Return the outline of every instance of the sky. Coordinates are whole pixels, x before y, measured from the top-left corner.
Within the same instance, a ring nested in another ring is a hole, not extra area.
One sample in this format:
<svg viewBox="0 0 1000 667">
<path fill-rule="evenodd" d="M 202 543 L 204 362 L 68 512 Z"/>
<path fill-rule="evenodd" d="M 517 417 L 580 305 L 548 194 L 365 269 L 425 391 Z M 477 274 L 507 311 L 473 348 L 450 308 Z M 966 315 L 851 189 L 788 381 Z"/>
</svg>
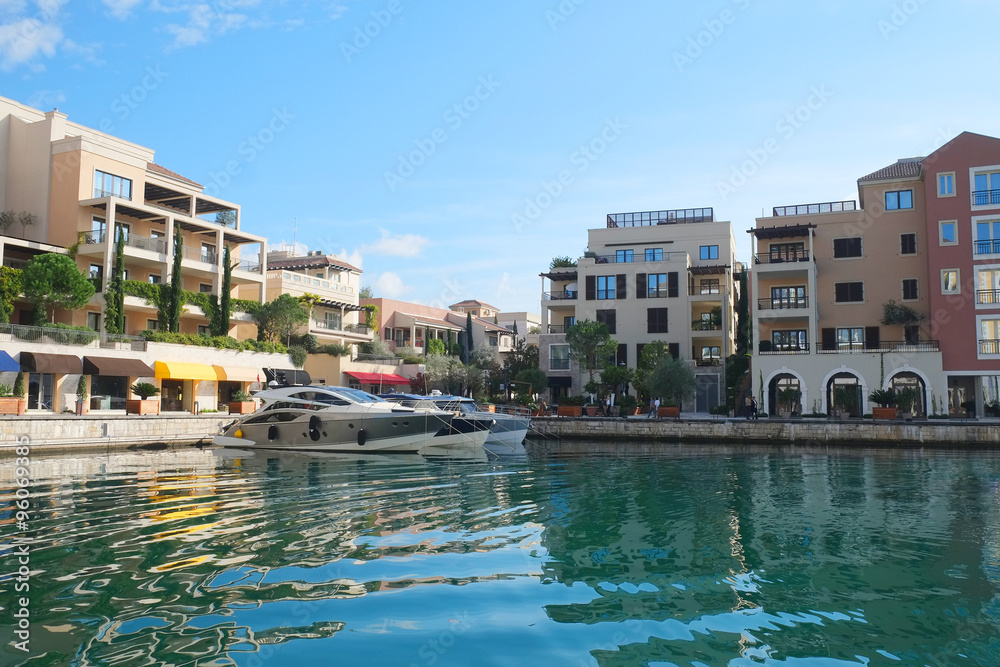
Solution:
<svg viewBox="0 0 1000 667">
<path fill-rule="evenodd" d="M 339 255 L 364 269 L 362 282 L 380 296 L 440 306 L 475 298 L 507 311 L 539 312 L 543 273 L 554 256 L 582 256 L 589 229 L 604 227 L 607 213 L 709 207 L 734 226 L 739 261 L 750 261 L 748 229 L 773 206 L 857 199 L 856 179 L 902 158 L 925 155 L 964 130 L 1000 137 L 1000 89 L 993 64 L 1000 5 L 988 0 L 772 0 L 716 0 L 705 2 L 566 0 L 479 2 L 448 0 L 337 0 L 313 2 L 125 0 L 0 0 L 0 95 L 47 111 L 58 106 L 71 120 L 156 150 L 156 162 L 204 185 L 208 193 L 242 205 L 242 229 L 264 235 L 272 246 L 288 244 Z"/>
</svg>

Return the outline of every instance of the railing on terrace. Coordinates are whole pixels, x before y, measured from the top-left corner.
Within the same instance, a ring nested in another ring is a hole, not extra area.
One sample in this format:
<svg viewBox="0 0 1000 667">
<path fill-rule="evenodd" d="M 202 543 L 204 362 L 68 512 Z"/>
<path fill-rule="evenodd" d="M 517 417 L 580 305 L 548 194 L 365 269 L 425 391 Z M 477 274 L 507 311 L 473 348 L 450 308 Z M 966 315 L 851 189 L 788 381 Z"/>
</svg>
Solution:
<svg viewBox="0 0 1000 667">
<path fill-rule="evenodd" d="M 996 289 L 992 290 L 976 290 L 976 303 L 981 304 L 1000 305 L 1000 289 Z"/>
<path fill-rule="evenodd" d="M 319 278 L 300 273 L 287 271 L 267 271 L 267 279 L 270 281 L 279 281 L 283 280 L 302 285 L 304 287 L 320 288 L 349 295 L 353 295 L 355 291 L 354 288 L 337 282 Z"/>
<path fill-rule="evenodd" d="M 721 359 L 707 358 L 705 359 L 696 359 L 696 367 L 716 367 L 721 366 Z"/>
<path fill-rule="evenodd" d="M 994 239 L 990 240 L 979 240 L 975 241 L 975 255 L 994 254 L 1000 254 L 1000 239 Z"/>
<path fill-rule="evenodd" d="M 121 334 L 111 334 L 89 331 L 9 324 L 0 324 L 0 341 L 15 341 L 106 349 L 143 351 L 147 350 L 147 341 L 141 337 Z"/>
<path fill-rule="evenodd" d="M 808 297 L 801 297 L 793 299 L 758 299 L 758 310 L 768 310 L 803 309 L 808 308 Z"/>
<path fill-rule="evenodd" d="M 126 237 L 125 244 L 126 246 L 138 249 L 164 254 L 167 252 L 167 243 L 166 239 L 160 238 L 150 238 L 131 234 Z"/>
<path fill-rule="evenodd" d="M 690 296 L 721 296 L 721 288 L 718 286 L 707 286 L 696 285 L 689 287 L 688 292 Z"/>
<path fill-rule="evenodd" d="M 562 325 L 548 325 L 548 334 L 565 334 L 568 326 Z"/>
<path fill-rule="evenodd" d="M 714 221 L 714 208 L 694 208 L 692 209 L 682 209 L 612 214 L 607 214 L 607 228 L 635 227 L 668 224 L 681 224 L 707 222 Z"/>
<path fill-rule="evenodd" d="M 720 324 L 698 320 L 692 321 L 692 331 L 721 331 L 722 327 Z"/>
<path fill-rule="evenodd" d="M 994 189 L 992 190 L 978 190 L 972 192 L 972 206 L 980 206 L 996 204 L 1000 204 L 1000 189 Z"/>
<path fill-rule="evenodd" d="M 918 352 L 940 352 L 940 341 L 934 340 L 913 342 L 901 341 L 880 341 L 876 344 L 865 343 L 837 344 L 833 347 L 818 347 L 817 354 L 850 354 L 895 352 L 899 353 Z"/>
<path fill-rule="evenodd" d="M 248 272 L 259 273 L 261 266 L 259 260 L 254 260 L 242 260 L 237 264 L 236 269 L 237 270 Z"/>
<path fill-rule="evenodd" d="M 404 361 L 400 358 L 395 356 L 388 356 L 364 354 L 358 354 L 355 360 L 359 362 L 382 365 L 397 366 L 401 365 Z"/>
<path fill-rule="evenodd" d="M 218 256 L 216 251 L 203 248 L 196 248 L 185 246 L 182 249 L 182 256 L 187 259 L 191 259 L 197 261 L 210 264 L 216 264 Z"/>
<path fill-rule="evenodd" d="M 570 359 L 551 359 L 549 364 L 550 370 L 569 370 L 570 366 Z"/>
<path fill-rule="evenodd" d="M 594 255 L 595 263 L 599 264 L 610 263 L 641 263 L 659 261 L 671 262 L 672 261 L 685 261 L 687 257 L 687 253 L 678 251 L 674 252 L 661 253 L 659 257 L 654 255 L 647 259 L 646 255 L 642 252 L 636 253 L 630 256 L 626 255 L 621 256 L 617 255 Z"/>
<path fill-rule="evenodd" d="M 855 200 L 845 200 L 832 202 L 814 203 L 800 205 L 773 207 L 773 215 L 777 217 L 803 215 L 825 213 L 853 211 L 857 210 L 857 205 Z"/>
<path fill-rule="evenodd" d="M 759 355 L 784 355 L 805 354 L 809 354 L 810 350 L 810 346 L 809 342 L 804 344 L 795 346 L 784 346 L 777 348 L 773 347 L 767 348 L 759 347 Z"/>
<path fill-rule="evenodd" d="M 578 298 L 578 290 L 562 290 L 564 291 L 547 292 L 543 292 L 543 298 L 547 300 L 573 300 Z"/>
<path fill-rule="evenodd" d="M 979 354 L 1000 354 L 1000 339 L 987 339 L 979 341 Z"/>
<path fill-rule="evenodd" d="M 755 264 L 773 264 L 784 263 L 805 262 L 810 260 L 810 253 L 806 250 L 796 251 L 777 253 L 759 254 L 754 256 Z"/>
<path fill-rule="evenodd" d="M 323 320 L 312 320 L 311 327 L 318 330 L 337 331 L 366 335 L 371 331 L 367 325 L 359 324 L 351 324 L 343 325 L 340 323 Z"/>
<path fill-rule="evenodd" d="M 94 231 L 83 233 L 83 238 L 82 240 L 84 245 L 94 245 L 103 243 L 105 239 L 105 230 L 96 230 Z"/>
</svg>

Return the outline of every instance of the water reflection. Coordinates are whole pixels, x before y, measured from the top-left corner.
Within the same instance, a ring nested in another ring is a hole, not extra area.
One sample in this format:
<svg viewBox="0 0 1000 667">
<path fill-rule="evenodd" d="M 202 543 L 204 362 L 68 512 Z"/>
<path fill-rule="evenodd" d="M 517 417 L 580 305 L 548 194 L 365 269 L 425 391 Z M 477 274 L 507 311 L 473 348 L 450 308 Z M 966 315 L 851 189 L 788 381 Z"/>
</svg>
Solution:
<svg viewBox="0 0 1000 667">
<path fill-rule="evenodd" d="M 923 454 L 912 451 L 778 451 L 668 447 L 656 456 L 537 456 L 518 462 L 465 462 L 373 457 L 270 455 L 195 450 L 40 458 L 33 461 L 32 648 L 42 664 L 110 665 L 114 664 L 591 665 L 807 664 L 811 665 L 1000 664 L 1000 523 L 997 504 L 1000 458 L 986 454 Z M 14 467 L 4 460 L 0 477 L 0 521 L 10 522 Z M 25 657 L 5 645 L 0 651 L 3 664 L 16 664 Z M 13 599 L 13 579 L 0 580 L 0 600 Z M 10 642 L 12 630 L 3 625 L 0 641 Z"/>
</svg>

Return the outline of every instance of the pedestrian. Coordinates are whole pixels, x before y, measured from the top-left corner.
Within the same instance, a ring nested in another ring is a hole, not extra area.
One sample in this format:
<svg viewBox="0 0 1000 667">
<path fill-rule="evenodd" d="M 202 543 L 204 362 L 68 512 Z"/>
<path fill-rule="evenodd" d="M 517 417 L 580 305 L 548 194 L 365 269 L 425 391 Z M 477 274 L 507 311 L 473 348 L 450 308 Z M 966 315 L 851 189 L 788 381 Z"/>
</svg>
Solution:
<svg viewBox="0 0 1000 667">
<path fill-rule="evenodd" d="M 653 412 L 654 416 L 658 418 L 658 413 L 660 405 L 660 400 L 657 396 L 654 401 L 654 408 Z"/>
<path fill-rule="evenodd" d="M 756 398 L 751 398 L 751 414 L 754 421 L 758 421 L 758 404 Z"/>
<path fill-rule="evenodd" d="M 750 421 L 751 417 L 751 412 L 753 404 L 753 399 L 750 395 L 746 395 L 744 403 L 744 412 L 746 420 Z"/>
<path fill-rule="evenodd" d="M 604 412 L 606 417 L 611 417 L 611 398 L 610 394 L 605 397 L 605 408 Z"/>
<path fill-rule="evenodd" d="M 653 418 L 656 414 L 656 408 L 654 398 L 650 397 L 649 410 L 646 418 Z"/>
</svg>

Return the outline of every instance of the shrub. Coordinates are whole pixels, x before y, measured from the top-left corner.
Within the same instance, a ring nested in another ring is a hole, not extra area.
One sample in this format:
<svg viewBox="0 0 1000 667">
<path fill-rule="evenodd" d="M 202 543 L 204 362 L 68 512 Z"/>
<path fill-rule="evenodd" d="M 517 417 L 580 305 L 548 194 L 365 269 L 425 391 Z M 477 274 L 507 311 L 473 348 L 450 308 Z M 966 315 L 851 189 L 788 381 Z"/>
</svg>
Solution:
<svg viewBox="0 0 1000 667">
<path fill-rule="evenodd" d="M 42 326 L 47 330 L 44 334 L 54 341 L 61 344 L 76 345 L 87 345 L 98 339 L 99 335 L 98 333 L 86 326 L 75 326 L 58 323 L 47 323 Z"/>
<path fill-rule="evenodd" d="M 295 368 L 303 368 L 308 356 L 307 350 L 303 347 L 294 345 L 288 348 L 288 354 Z"/>
<path fill-rule="evenodd" d="M 240 341 L 228 336 L 220 336 L 214 337 L 198 334 L 173 333 L 162 331 L 145 330 L 139 334 L 144 339 L 151 342 L 181 344 L 215 348 L 220 349 L 231 349 L 241 351 L 252 351 L 270 353 L 283 353 L 287 352 L 286 346 L 279 342 L 272 343 L 267 341 L 245 340 Z"/>
<path fill-rule="evenodd" d="M 316 352 L 321 354 L 325 354 L 333 356 L 349 356 L 351 353 L 351 345 L 332 344 L 328 344 L 319 347 Z"/>
<path fill-rule="evenodd" d="M 15 396 L 22 398 L 25 394 L 25 388 L 24 373 L 21 371 L 19 371 L 16 378 L 13 391 Z"/>
<path fill-rule="evenodd" d="M 82 401 L 87 399 L 88 392 L 87 383 L 85 375 L 81 375 L 78 382 L 77 386 L 76 395 L 78 399 Z"/>
<path fill-rule="evenodd" d="M 320 347 L 317 337 L 315 335 L 306 333 L 298 337 L 297 343 L 309 353 L 316 353 Z"/>
<path fill-rule="evenodd" d="M 897 402 L 897 396 L 895 390 L 891 389 L 881 389 L 873 390 L 869 395 L 869 400 L 877 404 L 881 407 L 886 408 L 895 406 Z"/>
<path fill-rule="evenodd" d="M 146 382 L 140 382 L 132 385 L 131 390 L 133 393 L 139 396 L 141 400 L 145 400 L 160 393 L 160 389 L 155 386 L 154 384 Z"/>
<path fill-rule="evenodd" d="M 10 397 L 15 396 L 10 386 L 5 384 L 0 384 L 0 397 Z"/>
<path fill-rule="evenodd" d="M 245 402 L 253 400 L 251 396 L 246 392 L 241 390 L 233 393 L 230 401 L 237 402 Z"/>
</svg>

